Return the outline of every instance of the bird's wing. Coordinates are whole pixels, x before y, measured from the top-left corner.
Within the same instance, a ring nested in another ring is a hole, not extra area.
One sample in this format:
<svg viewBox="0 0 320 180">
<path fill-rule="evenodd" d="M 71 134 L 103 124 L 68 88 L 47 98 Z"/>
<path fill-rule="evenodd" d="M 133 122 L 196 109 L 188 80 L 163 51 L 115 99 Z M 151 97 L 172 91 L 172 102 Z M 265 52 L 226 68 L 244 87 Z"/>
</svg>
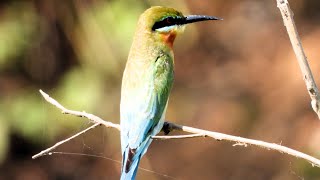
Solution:
<svg viewBox="0 0 320 180">
<path fill-rule="evenodd" d="M 152 132 L 156 130 L 154 128 L 158 123 L 160 119 L 156 117 L 159 112 L 159 106 L 157 102 L 157 97 L 155 92 L 151 89 L 141 89 L 140 92 L 136 92 L 130 99 L 128 103 L 128 100 L 127 100 L 121 104 L 122 108 L 121 113 L 121 141 L 123 160 L 123 173 L 130 173 L 136 172 L 137 167 L 139 163 L 141 157 L 145 152 L 152 140 L 150 137 Z"/>
<path fill-rule="evenodd" d="M 164 118 L 164 115 L 173 79 L 172 69 L 169 63 L 172 62 L 169 56 L 159 56 L 156 60 L 153 66 L 143 67 L 139 67 L 141 64 L 133 64 L 137 67 L 132 68 L 130 62 L 128 63 L 124 74 L 121 97 L 121 144 L 123 159 L 123 173 L 126 174 L 135 173 L 141 157 L 146 151 L 152 140 L 151 136 L 156 134 L 161 130 Z"/>
<path fill-rule="evenodd" d="M 167 65 L 172 61 L 168 55 L 158 56 L 154 65 L 145 67 L 145 64 L 137 62 L 128 63 L 124 74 L 121 98 L 121 140 L 122 152 L 128 144 L 130 148 L 137 148 L 142 145 L 147 138 L 155 130 L 157 134 L 161 129 L 154 129 L 161 119 L 164 118 L 163 114 L 166 107 L 173 79 L 173 74 Z M 160 83 L 159 79 L 164 79 Z M 165 77 L 159 77 L 161 76 L 167 76 Z"/>
<path fill-rule="evenodd" d="M 136 149 L 144 145 L 142 145 L 145 140 L 147 140 L 147 137 L 150 136 L 154 128 L 160 120 L 163 113 L 164 107 L 158 102 L 161 102 L 161 96 L 157 95 L 152 86 L 148 87 L 145 87 L 138 92 L 134 93 L 133 97 L 130 97 L 130 100 L 128 100 L 122 104 L 121 116 L 122 140 L 122 149 L 124 149 L 124 146 L 128 146 L 132 149 Z"/>
</svg>

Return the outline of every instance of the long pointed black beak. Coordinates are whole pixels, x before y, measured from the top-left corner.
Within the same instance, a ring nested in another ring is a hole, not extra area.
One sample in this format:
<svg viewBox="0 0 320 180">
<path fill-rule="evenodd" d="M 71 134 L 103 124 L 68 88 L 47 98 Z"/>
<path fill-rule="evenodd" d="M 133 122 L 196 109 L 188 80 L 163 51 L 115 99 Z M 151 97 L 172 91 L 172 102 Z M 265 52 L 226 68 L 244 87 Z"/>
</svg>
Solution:
<svg viewBox="0 0 320 180">
<path fill-rule="evenodd" d="M 185 16 L 185 20 L 183 24 L 187 24 L 197 22 L 203 21 L 214 20 L 224 20 L 221 18 L 213 16 L 199 15 L 187 15 L 189 16 Z"/>
</svg>

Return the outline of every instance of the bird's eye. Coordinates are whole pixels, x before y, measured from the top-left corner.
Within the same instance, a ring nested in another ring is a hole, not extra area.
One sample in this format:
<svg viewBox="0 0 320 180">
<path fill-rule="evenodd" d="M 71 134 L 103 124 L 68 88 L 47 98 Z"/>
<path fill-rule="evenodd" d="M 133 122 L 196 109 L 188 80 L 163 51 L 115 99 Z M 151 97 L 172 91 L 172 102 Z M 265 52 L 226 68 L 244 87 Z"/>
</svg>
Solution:
<svg viewBox="0 0 320 180">
<path fill-rule="evenodd" d="M 169 25 L 171 25 L 173 23 L 174 19 L 171 17 L 169 17 L 165 19 L 166 21 L 165 22 Z"/>
<path fill-rule="evenodd" d="M 179 22 L 184 19 L 180 19 L 175 17 L 167 17 L 163 19 L 162 20 L 157 22 L 153 25 L 152 30 L 158 29 L 161 28 L 170 26 L 174 25 L 178 25 L 182 23 Z"/>
</svg>

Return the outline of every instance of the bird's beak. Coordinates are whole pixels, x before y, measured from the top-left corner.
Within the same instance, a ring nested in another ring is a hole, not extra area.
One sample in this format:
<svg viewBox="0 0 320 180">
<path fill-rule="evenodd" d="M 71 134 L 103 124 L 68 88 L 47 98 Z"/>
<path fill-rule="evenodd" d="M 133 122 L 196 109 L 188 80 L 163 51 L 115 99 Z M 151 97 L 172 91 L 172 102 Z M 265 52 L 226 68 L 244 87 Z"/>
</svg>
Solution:
<svg viewBox="0 0 320 180">
<path fill-rule="evenodd" d="M 184 20 L 183 24 L 187 24 L 197 22 L 203 21 L 214 20 L 224 20 L 221 18 L 213 16 L 199 15 L 187 15 L 189 16 L 185 16 L 185 22 Z"/>
</svg>

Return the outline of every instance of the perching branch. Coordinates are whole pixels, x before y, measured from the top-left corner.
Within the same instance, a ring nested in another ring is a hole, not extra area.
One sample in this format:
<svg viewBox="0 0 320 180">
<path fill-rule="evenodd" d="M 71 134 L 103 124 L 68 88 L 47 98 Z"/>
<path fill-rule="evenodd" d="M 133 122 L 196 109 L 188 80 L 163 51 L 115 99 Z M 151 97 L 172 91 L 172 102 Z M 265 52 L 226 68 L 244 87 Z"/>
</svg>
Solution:
<svg viewBox="0 0 320 180">
<path fill-rule="evenodd" d="M 67 109 L 54 99 L 52 98 L 47 94 L 41 90 L 39 90 L 41 94 L 44 98 L 47 101 L 58 108 L 58 109 L 62 110 L 62 113 L 65 114 L 69 114 L 74 115 L 80 117 L 85 117 L 90 120 L 91 120 L 96 123 L 102 124 L 107 127 L 109 128 L 110 127 L 118 129 L 120 132 L 120 126 L 119 124 L 115 124 L 111 122 L 104 121 L 104 120 L 94 115 L 87 113 L 83 111 L 84 112 L 75 111 Z"/>
<path fill-rule="evenodd" d="M 252 145 L 264 148 L 270 150 L 274 150 L 299 158 L 304 159 L 311 163 L 314 166 L 320 167 L 320 160 L 314 157 L 278 144 L 270 143 L 262 141 L 244 138 L 225 134 L 216 132 L 208 131 L 191 127 L 176 124 L 168 122 L 166 122 L 164 126 L 164 131 L 168 133 L 173 130 L 181 131 L 191 133 L 190 135 L 170 136 L 154 136 L 153 139 L 181 139 L 185 138 L 206 137 L 210 137 L 216 140 L 222 140 L 226 141 L 235 142 L 234 146 L 238 146 L 238 145 L 242 146 L 247 147 L 247 145 Z M 54 149 L 60 145 L 68 141 L 93 128 L 98 125 L 102 124 L 108 127 L 117 128 L 120 132 L 120 125 L 105 121 L 98 117 L 94 115 L 83 112 L 68 110 L 55 100 L 41 90 L 40 91 L 45 100 L 54 105 L 59 109 L 62 110 L 62 113 L 74 115 L 87 118 L 95 123 L 94 125 L 71 137 L 63 141 L 62 141 L 32 157 L 34 159 L 41 156 L 49 154 Z"/>
<path fill-rule="evenodd" d="M 286 27 L 291 43 L 299 64 L 308 92 L 311 98 L 311 104 L 314 111 L 315 111 L 319 118 L 320 118 L 320 96 L 319 91 L 313 77 L 312 72 L 309 66 L 307 58 L 304 52 L 300 38 L 293 18 L 293 14 L 290 8 L 289 4 L 287 0 L 277 0 L 277 6 L 281 12 L 285 27 Z"/>
</svg>

